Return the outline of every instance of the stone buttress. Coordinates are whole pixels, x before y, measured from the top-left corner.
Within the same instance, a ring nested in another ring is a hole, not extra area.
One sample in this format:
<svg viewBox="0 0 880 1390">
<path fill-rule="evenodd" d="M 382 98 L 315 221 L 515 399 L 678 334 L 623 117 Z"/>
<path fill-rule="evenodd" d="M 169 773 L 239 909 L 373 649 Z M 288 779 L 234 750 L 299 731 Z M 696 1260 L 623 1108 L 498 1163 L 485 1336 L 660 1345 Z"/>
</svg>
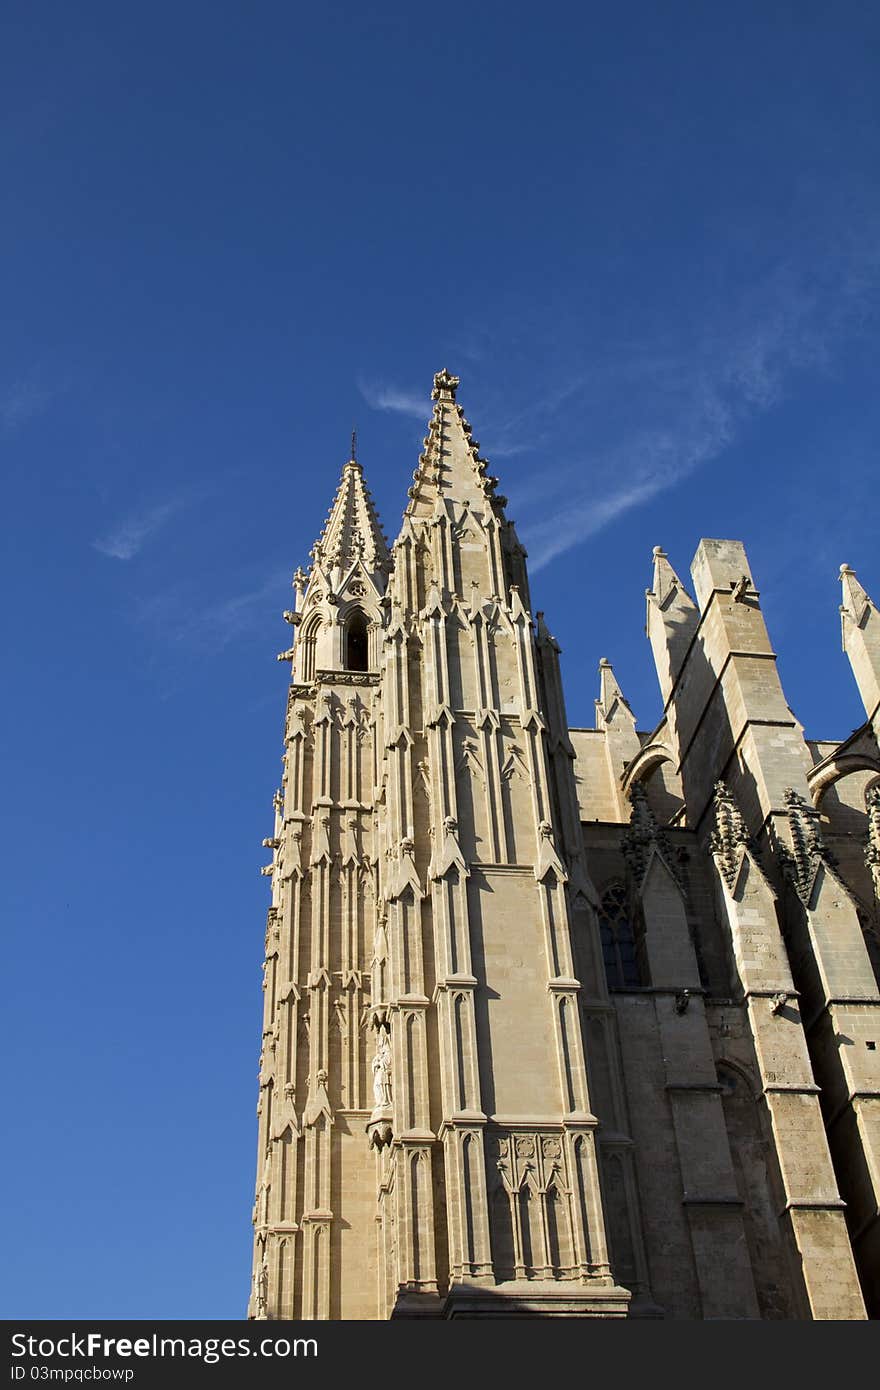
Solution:
<svg viewBox="0 0 880 1390">
<path fill-rule="evenodd" d="M 861 1266 L 863 1288 L 876 1279 L 878 1057 L 860 1039 L 880 1032 L 880 998 L 852 896 L 824 849 L 810 795 L 811 752 L 784 696 L 745 552 L 739 541 L 703 540 L 691 567 L 698 601 L 691 600 L 660 550 L 655 551 L 655 583 L 648 599 L 648 625 L 665 702 L 662 735 L 674 758 L 687 809 L 687 823 L 715 864 L 718 914 L 726 940 L 734 1003 L 743 1008 L 773 1172 L 771 1185 L 786 1246 L 792 1293 L 791 1317 L 859 1318 L 865 1313 L 852 1253 Z"/>
</svg>

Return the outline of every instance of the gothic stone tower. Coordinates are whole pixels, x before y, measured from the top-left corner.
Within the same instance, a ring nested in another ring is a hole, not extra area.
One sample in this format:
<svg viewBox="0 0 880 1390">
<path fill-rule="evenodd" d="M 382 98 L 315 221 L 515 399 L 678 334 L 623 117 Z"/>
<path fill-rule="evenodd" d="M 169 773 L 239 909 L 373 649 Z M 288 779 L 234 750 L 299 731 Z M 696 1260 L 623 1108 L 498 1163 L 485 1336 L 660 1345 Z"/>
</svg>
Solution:
<svg viewBox="0 0 880 1390">
<path fill-rule="evenodd" d="M 583 979 L 607 1009 L 593 893 L 584 864 L 573 771 L 554 644 L 546 632 L 537 638 L 530 618 L 524 553 L 455 396 L 458 380 L 444 371 L 435 378 L 433 415 L 399 536 L 389 556 L 358 462 L 348 461 L 308 578 L 298 572 L 294 634 L 283 787 L 277 798 L 266 956 L 253 1314 L 270 1317 L 347 1318 L 518 1311 L 623 1316 L 630 1298 L 611 1273 L 579 1007 Z"/>
<path fill-rule="evenodd" d="M 390 553 L 357 460 L 348 461 L 308 574 L 296 571 L 292 647 L 282 786 L 276 795 L 265 958 L 252 1317 L 278 1319 L 498 1316 L 859 1318 L 878 1279 L 878 988 L 871 960 L 880 876 L 877 611 L 845 566 L 844 641 L 869 709 L 868 724 L 844 745 L 808 743 L 784 700 L 742 546 L 704 540 L 694 565 L 698 607 L 658 547 L 647 622 L 666 708 L 659 729 L 643 735 L 604 658 L 594 730 L 568 729 L 556 642 L 530 603 L 524 551 L 456 398 L 458 379 L 444 371 L 434 377 L 433 412 L 399 535 Z"/>
</svg>

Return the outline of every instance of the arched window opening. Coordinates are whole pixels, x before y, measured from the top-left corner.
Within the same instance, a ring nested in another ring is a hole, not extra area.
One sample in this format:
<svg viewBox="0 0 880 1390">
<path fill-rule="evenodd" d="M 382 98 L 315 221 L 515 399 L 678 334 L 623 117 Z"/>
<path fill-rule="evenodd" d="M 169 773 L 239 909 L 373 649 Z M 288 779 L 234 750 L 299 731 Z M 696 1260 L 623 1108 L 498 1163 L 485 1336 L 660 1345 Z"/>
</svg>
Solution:
<svg viewBox="0 0 880 1390">
<path fill-rule="evenodd" d="M 623 883 L 617 882 L 608 886 L 602 896 L 599 917 L 600 934 L 607 982 L 610 988 L 632 986 L 638 986 L 641 982 L 634 932 L 628 908 L 626 890 Z"/>
<path fill-rule="evenodd" d="M 355 609 L 348 618 L 345 630 L 345 668 L 350 671 L 357 671 L 366 672 L 368 668 L 368 642 L 367 621 L 363 612 L 359 609 Z"/>
<path fill-rule="evenodd" d="M 301 638 L 302 646 L 302 656 L 300 678 L 303 682 L 310 682 L 314 679 L 317 641 L 320 624 L 320 619 L 315 619 L 303 633 Z"/>
</svg>

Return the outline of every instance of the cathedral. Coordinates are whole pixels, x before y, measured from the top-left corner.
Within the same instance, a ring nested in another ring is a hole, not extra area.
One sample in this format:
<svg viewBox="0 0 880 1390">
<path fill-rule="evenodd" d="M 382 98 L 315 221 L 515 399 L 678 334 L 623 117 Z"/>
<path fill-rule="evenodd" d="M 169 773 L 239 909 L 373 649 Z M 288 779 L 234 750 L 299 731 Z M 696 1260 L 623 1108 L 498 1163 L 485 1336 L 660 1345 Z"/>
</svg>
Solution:
<svg viewBox="0 0 880 1390">
<path fill-rule="evenodd" d="M 858 1319 L 880 1316 L 880 613 L 849 566 L 842 566 L 842 641 L 866 708 L 866 722 L 842 743 L 809 736 L 788 708 L 748 560 L 740 541 L 702 539 L 686 584 L 657 546 L 645 621 L 665 707 L 655 730 L 641 731 L 607 659 L 600 660 L 594 729 L 568 727 L 557 644 L 542 612 L 532 613 L 525 551 L 457 398 L 459 379 L 444 370 L 433 378 L 433 410 L 398 537 L 389 548 L 357 458 L 347 462 L 308 571 L 295 571 L 291 631 L 283 774 L 274 802 L 265 957 L 253 1272 L 248 1316 L 257 1319 L 505 1318 Z"/>
</svg>

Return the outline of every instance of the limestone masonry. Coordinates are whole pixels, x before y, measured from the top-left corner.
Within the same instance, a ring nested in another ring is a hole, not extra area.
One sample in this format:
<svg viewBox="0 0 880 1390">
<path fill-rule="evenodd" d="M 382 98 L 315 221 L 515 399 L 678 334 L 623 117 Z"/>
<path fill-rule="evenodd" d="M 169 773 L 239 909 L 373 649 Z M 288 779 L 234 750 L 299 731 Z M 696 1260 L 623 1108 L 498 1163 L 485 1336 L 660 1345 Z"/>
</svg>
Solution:
<svg viewBox="0 0 880 1390">
<path fill-rule="evenodd" d="M 738 541 L 702 539 L 688 590 L 658 547 L 646 621 L 665 705 L 658 728 L 641 733 L 607 660 L 600 661 L 595 729 L 568 728 L 556 641 L 530 602 L 525 553 L 455 395 L 459 380 L 444 370 L 434 378 L 434 409 L 398 539 L 389 550 L 357 460 L 348 461 L 308 573 L 295 573 L 290 664 L 283 784 L 275 796 L 266 936 L 252 1318 L 553 1317 L 857 1319 L 880 1315 L 880 751 L 880 614 L 848 566 L 841 567 L 843 643 L 865 704 L 867 722 L 842 744 L 808 739 L 786 703 L 746 553 Z"/>
</svg>

